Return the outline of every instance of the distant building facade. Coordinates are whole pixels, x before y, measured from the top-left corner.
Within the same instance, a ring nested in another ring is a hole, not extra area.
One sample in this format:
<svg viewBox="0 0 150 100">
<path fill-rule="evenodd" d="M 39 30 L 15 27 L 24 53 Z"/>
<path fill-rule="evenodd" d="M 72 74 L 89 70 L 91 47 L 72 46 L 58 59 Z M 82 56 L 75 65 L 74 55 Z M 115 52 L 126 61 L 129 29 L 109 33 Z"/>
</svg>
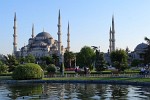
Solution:
<svg viewBox="0 0 150 100">
<path fill-rule="evenodd" d="M 30 54 L 31 54 L 37 58 L 39 58 L 45 56 L 53 56 L 51 55 L 55 54 L 59 57 L 59 61 L 62 61 L 63 59 L 63 55 L 66 50 L 70 50 L 70 38 L 69 25 L 69 21 L 68 23 L 67 42 L 67 46 L 65 49 L 62 44 L 62 40 L 61 35 L 62 35 L 61 30 L 61 20 L 60 11 L 59 9 L 58 22 L 58 26 L 57 24 L 58 30 L 57 35 L 58 33 L 58 38 L 57 40 L 52 37 L 49 33 L 44 31 L 39 33 L 35 36 L 34 35 L 34 25 L 33 23 L 32 30 L 32 34 L 30 39 L 29 37 L 28 44 L 22 47 L 21 48 L 18 52 L 17 49 L 17 29 L 16 20 L 17 22 L 16 18 L 16 14 L 15 12 L 14 23 L 14 28 L 13 26 L 14 31 L 13 38 L 14 38 L 13 47 L 13 54 L 18 57 L 24 57 L 29 55 Z"/>
<path fill-rule="evenodd" d="M 148 47 L 148 45 L 144 43 L 142 43 L 138 44 L 135 48 L 134 51 L 133 51 L 130 53 L 129 54 L 130 59 L 132 60 L 137 59 L 138 60 L 142 60 L 140 61 L 144 60 L 144 54 Z"/>
</svg>

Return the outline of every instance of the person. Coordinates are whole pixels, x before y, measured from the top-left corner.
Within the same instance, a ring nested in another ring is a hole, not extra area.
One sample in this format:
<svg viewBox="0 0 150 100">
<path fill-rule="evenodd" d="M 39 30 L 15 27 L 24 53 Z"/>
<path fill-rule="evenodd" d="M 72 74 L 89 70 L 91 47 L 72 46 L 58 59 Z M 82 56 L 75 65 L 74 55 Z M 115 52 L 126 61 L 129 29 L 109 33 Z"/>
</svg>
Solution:
<svg viewBox="0 0 150 100">
<path fill-rule="evenodd" d="M 78 65 L 75 69 L 76 76 L 75 77 L 79 76 L 78 75 L 78 71 L 79 69 Z"/>
<path fill-rule="evenodd" d="M 84 74 L 87 74 L 87 67 L 84 66 Z"/>
<path fill-rule="evenodd" d="M 142 76 L 145 72 L 145 68 L 141 68 L 140 73 Z"/>
<path fill-rule="evenodd" d="M 79 70 L 79 66 L 76 66 L 75 69 L 76 74 Z"/>
<path fill-rule="evenodd" d="M 78 70 L 76 66 L 75 71 L 77 74 L 77 70 Z"/>
</svg>

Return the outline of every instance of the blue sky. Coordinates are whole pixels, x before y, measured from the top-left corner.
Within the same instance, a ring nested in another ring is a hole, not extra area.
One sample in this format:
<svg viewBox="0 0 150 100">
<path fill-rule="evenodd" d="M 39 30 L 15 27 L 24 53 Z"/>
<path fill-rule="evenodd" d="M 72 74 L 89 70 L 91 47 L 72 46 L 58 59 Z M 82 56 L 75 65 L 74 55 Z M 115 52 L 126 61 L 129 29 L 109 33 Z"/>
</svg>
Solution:
<svg viewBox="0 0 150 100">
<path fill-rule="evenodd" d="M 61 10 L 62 34 L 62 41 L 65 48 L 67 44 L 66 42 L 67 38 L 67 26 L 68 20 L 70 23 L 70 29 L 71 47 L 71 51 L 76 52 L 80 51 L 81 48 L 86 45 L 89 46 L 95 45 L 96 46 L 100 46 L 102 52 L 107 52 L 109 45 L 109 30 L 111 23 L 112 15 L 114 14 L 115 23 L 116 41 L 116 48 L 120 48 L 124 49 L 128 46 L 131 51 L 135 48 L 137 44 L 144 42 L 144 37 L 146 36 L 150 38 L 149 33 L 150 35 L 150 0 L 0 0 L 0 35 L 1 33 L 0 40 L 0 54 L 11 54 L 13 47 L 13 29 L 14 11 L 17 15 L 17 33 L 18 49 L 27 44 L 28 40 L 31 36 L 32 22 L 35 26 L 35 34 L 37 34 L 44 30 L 50 33 L 53 38 L 57 39 L 57 32 L 58 12 L 59 8 Z"/>
</svg>

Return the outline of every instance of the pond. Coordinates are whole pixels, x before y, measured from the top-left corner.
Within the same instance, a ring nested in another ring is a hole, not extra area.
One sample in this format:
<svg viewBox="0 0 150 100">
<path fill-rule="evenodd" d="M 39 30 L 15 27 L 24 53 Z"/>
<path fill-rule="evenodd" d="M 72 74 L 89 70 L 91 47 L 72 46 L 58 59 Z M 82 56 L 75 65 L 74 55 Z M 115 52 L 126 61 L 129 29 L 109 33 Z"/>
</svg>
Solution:
<svg viewBox="0 0 150 100">
<path fill-rule="evenodd" d="M 51 83 L 37 84 L 33 84 L 27 83 L 29 84 L 0 84 L 0 100 L 23 100 L 65 100 L 114 100 L 112 99 L 119 100 L 117 99 L 126 100 L 149 100 L 150 98 L 150 88 L 148 87 L 139 86 L 123 85 L 117 85 L 99 84 L 81 84 L 77 83 L 75 84 L 65 83 L 54 83 L 56 84 Z"/>
</svg>

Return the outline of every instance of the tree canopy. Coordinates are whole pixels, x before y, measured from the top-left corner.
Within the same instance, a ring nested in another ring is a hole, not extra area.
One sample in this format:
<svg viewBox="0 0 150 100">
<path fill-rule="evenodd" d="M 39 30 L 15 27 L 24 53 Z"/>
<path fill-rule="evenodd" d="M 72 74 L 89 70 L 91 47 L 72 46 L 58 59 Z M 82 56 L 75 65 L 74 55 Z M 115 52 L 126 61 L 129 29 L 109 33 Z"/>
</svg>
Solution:
<svg viewBox="0 0 150 100">
<path fill-rule="evenodd" d="M 71 52 L 67 51 L 64 53 L 64 61 L 65 67 L 72 67 L 72 63 L 75 59 L 75 54 L 74 53 L 70 51 Z"/>
<path fill-rule="evenodd" d="M 88 67 L 92 65 L 94 60 L 95 54 L 94 50 L 90 47 L 86 46 L 83 46 L 85 47 L 81 48 L 80 52 L 77 54 L 77 65 L 78 65 L 82 67 L 87 66 Z"/>
<path fill-rule="evenodd" d="M 101 71 L 105 69 L 106 65 L 105 59 L 104 58 L 104 54 L 99 52 L 100 51 L 96 50 L 96 54 L 95 65 L 96 71 Z"/>
<path fill-rule="evenodd" d="M 9 70 L 8 71 L 10 72 L 14 70 L 15 68 L 19 63 L 15 56 L 13 55 L 7 54 L 9 55 L 5 56 L 5 64 L 8 66 Z"/>
<path fill-rule="evenodd" d="M 115 51 L 111 52 L 110 56 L 112 64 L 112 65 L 120 71 L 122 71 L 126 68 L 128 67 L 128 63 L 127 62 L 128 56 L 125 50 L 120 50 L 122 49 L 118 50 L 118 49 Z"/>
<path fill-rule="evenodd" d="M 150 64 L 150 39 L 146 37 L 145 36 L 145 41 L 146 41 L 148 45 L 147 49 L 144 54 L 144 63 L 146 64 Z"/>
</svg>

